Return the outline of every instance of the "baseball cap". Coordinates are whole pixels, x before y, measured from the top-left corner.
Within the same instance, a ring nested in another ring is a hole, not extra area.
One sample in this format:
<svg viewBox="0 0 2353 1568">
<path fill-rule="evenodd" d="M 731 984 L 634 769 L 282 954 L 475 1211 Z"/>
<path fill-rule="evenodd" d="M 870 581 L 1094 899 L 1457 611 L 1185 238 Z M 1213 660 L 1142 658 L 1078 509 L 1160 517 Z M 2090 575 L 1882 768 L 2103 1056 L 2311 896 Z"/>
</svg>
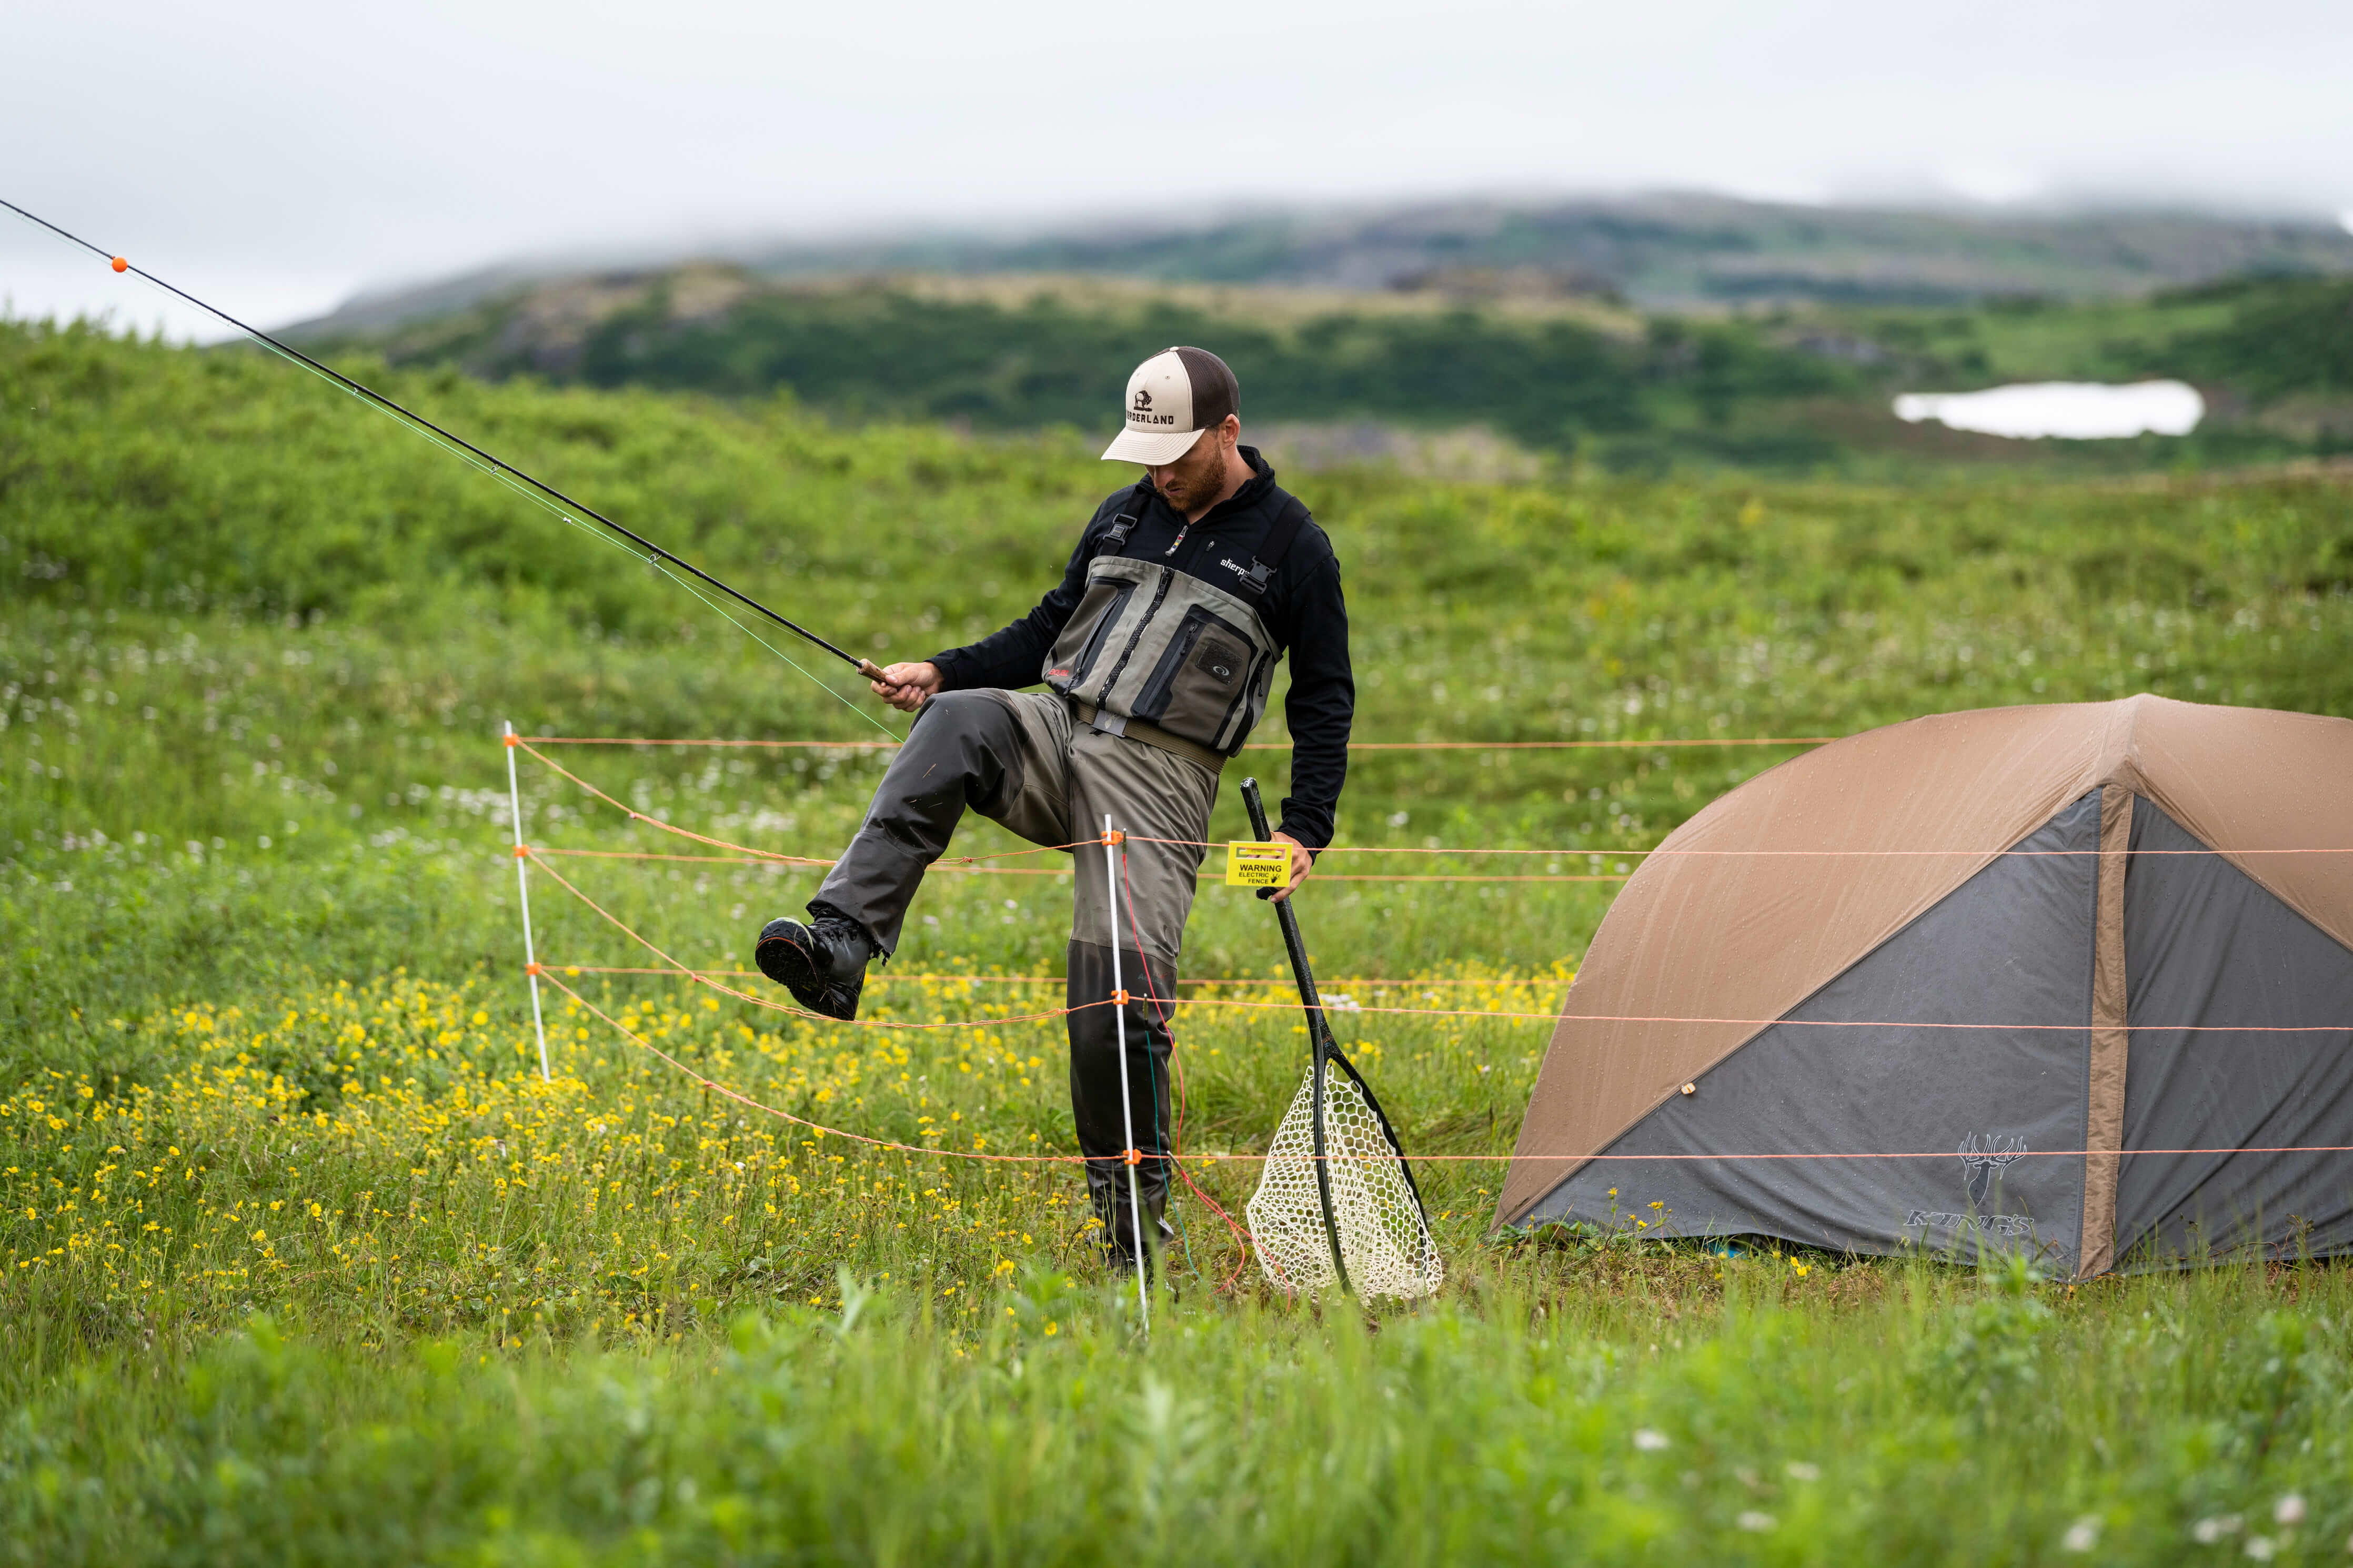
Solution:
<svg viewBox="0 0 2353 1568">
<path fill-rule="evenodd" d="M 1144 361 L 1128 379 L 1124 412 L 1125 427 L 1102 454 L 1102 458 L 1156 466 L 1173 462 L 1190 449 L 1201 433 L 1239 411 L 1239 387 L 1232 372 L 1218 355 L 1198 348 L 1176 345 Z"/>
</svg>

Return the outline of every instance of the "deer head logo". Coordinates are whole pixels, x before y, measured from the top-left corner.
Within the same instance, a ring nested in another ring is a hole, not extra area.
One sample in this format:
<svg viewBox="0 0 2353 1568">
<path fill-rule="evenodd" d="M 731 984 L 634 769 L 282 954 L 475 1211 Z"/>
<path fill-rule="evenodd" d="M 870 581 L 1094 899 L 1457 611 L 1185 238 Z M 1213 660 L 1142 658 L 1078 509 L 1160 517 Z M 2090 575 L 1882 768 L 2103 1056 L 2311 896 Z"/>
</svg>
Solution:
<svg viewBox="0 0 2353 1568">
<path fill-rule="evenodd" d="M 1957 1152 L 1964 1169 L 1965 1183 L 1972 1212 L 1985 1208 L 2000 1172 L 2028 1152 L 2023 1137 L 2007 1141 L 1990 1135 L 1981 1141 L 1974 1132 L 1967 1136 Z"/>
</svg>

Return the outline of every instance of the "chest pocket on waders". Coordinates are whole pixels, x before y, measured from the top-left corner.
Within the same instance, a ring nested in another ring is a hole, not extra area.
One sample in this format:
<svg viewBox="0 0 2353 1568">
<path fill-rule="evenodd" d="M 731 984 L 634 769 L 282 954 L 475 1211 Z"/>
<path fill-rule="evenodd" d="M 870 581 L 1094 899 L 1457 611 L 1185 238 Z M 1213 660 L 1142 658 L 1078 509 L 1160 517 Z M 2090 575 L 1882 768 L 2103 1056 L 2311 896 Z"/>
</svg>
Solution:
<svg viewBox="0 0 2353 1568">
<path fill-rule="evenodd" d="M 1178 734 L 1220 738 L 1227 721 L 1250 689 L 1255 637 L 1204 605 L 1188 605 L 1141 690 L 1132 716 L 1158 724 Z"/>
<path fill-rule="evenodd" d="M 1134 581 L 1094 577 L 1058 646 L 1050 656 L 1044 679 L 1057 690 L 1073 693 L 1095 668 L 1114 626 L 1119 623 L 1138 584 Z M 1071 641 L 1073 630 L 1079 634 L 1078 646 L 1071 651 L 1067 664 L 1059 657 Z"/>
</svg>

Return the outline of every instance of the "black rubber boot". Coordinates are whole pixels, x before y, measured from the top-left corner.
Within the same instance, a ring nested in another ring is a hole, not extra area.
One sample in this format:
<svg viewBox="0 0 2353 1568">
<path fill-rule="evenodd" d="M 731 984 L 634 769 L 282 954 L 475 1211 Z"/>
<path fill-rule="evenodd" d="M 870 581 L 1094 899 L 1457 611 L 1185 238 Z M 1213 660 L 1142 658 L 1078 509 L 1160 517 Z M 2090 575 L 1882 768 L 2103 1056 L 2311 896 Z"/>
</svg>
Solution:
<svg viewBox="0 0 2353 1568">
<path fill-rule="evenodd" d="M 1131 1277 L 1137 1262 L 1128 1205 L 1125 1167 L 1115 1166 L 1114 1186 L 1092 1192 L 1098 1219 L 1103 1222 L 1101 1244 L 1105 1268 L 1115 1279 Z M 1141 1183 L 1138 1195 L 1145 1237 L 1144 1263 L 1148 1279 L 1155 1277 L 1155 1264 L 1176 1246 L 1178 1233 L 1165 1214 L 1167 1193 L 1165 1174 L 1156 1182 Z"/>
<path fill-rule="evenodd" d="M 866 966 L 875 950 L 864 928 L 824 904 L 811 904 L 808 922 L 783 917 L 768 923 L 760 933 L 755 956 L 759 969 L 772 980 L 786 987 L 804 1009 L 846 1022 L 856 1017 Z"/>
</svg>

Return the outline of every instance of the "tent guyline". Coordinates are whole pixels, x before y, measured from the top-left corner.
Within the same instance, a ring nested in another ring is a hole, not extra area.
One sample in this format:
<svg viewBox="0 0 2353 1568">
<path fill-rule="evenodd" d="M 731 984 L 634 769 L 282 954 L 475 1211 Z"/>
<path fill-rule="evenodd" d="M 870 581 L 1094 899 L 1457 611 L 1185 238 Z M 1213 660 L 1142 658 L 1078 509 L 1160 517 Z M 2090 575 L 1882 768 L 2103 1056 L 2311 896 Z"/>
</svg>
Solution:
<svg viewBox="0 0 2353 1568">
<path fill-rule="evenodd" d="M 542 506 L 564 508 L 593 521 L 695 595 L 821 687 L 825 684 L 770 645 L 675 574 L 682 573 L 844 662 L 870 679 L 881 679 L 881 669 L 585 503 L 353 378 L 166 280 L 11 202 L 0 198 L 0 206 L 62 240 L 106 261 L 115 272 L 130 274 L 222 321 L 289 362 L 321 376 L 415 432 L 531 497 Z M 888 735 L 891 731 L 862 709 L 847 704 Z M 577 521 L 558 511 L 567 523 Z"/>
</svg>

